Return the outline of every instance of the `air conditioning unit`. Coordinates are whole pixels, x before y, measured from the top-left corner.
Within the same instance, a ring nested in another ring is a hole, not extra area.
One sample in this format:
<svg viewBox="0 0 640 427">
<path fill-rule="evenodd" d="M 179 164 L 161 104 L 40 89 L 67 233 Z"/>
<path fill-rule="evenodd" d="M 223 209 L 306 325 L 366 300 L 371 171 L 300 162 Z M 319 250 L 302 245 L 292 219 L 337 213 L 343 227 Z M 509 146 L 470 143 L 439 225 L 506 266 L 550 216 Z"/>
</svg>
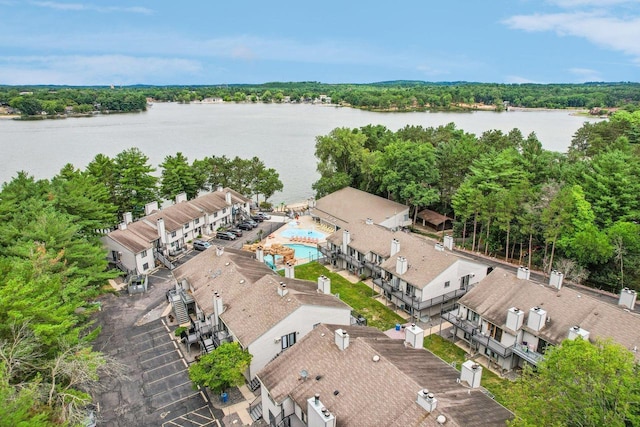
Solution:
<svg viewBox="0 0 640 427">
<path fill-rule="evenodd" d="M 274 338 L 274 343 L 278 343 L 281 342 L 281 337 L 276 337 L 278 338 Z"/>
</svg>

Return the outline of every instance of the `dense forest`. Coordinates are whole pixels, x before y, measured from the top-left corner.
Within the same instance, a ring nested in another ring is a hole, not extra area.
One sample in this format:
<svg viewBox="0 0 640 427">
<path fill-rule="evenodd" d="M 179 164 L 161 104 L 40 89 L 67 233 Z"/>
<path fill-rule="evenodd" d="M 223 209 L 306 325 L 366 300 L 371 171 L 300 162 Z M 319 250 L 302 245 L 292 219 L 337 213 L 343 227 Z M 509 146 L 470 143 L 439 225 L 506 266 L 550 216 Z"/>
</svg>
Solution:
<svg viewBox="0 0 640 427">
<path fill-rule="evenodd" d="M 257 158 L 247 159 L 210 156 L 190 163 L 181 153 L 166 157 L 160 166 L 161 176 L 156 177 L 146 155 L 134 147 L 118 154 L 113 158 L 98 153 L 84 171 L 68 164 L 51 180 L 37 180 L 21 171 L 9 182 L 2 185 L 0 197 L 0 426 L 83 425 L 92 393 L 99 385 L 99 375 L 124 375 L 126 368 L 92 349 L 91 343 L 100 331 L 91 321 L 91 314 L 100 307 L 95 298 L 103 293 L 108 279 L 117 277 L 119 273 L 108 269 L 105 251 L 99 239 L 103 230 L 112 229 L 124 212 L 132 211 L 136 217 L 144 214 L 144 204 L 155 200 L 170 199 L 183 191 L 192 199 L 199 190 L 215 189 L 217 185 L 234 187 L 244 194 L 268 197 L 283 187 L 277 172 L 267 167 Z"/>
<path fill-rule="evenodd" d="M 320 179 L 312 185 L 318 198 L 346 186 L 351 186 L 410 205 L 414 217 L 422 208 L 430 208 L 455 218 L 455 236 L 467 249 L 544 270 L 557 269 L 576 282 L 583 282 L 615 292 L 624 287 L 640 289 L 640 139 L 640 112 L 618 111 L 607 121 L 586 124 L 575 133 L 567 154 L 545 151 L 534 133 L 524 137 L 518 129 L 505 133 L 493 130 L 477 136 L 456 128 L 454 124 L 433 128 L 408 126 L 394 133 L 383 126 L 367 126 L 356 129 L 337 128 L 327 135 L 317 137 L 316 149 Z"/>
<path fill-rule="evenodd" d="M 0 106 L 8 107 L 24 116 L 56 117 L 70 115 L 83 115 L 99 112 L 136 112 L 145 110 L 148 102 L 177 102 L 186 103 L 212 99 L 218 99 L 224 102 L 253 102 L 276 103 L 324 102 L 339 105 L 381 111 L 444 110 L 471 110 L 479 108 L 488 108 L 500 111 L 513 107 L 562 109 L 567 108 L 591 109 L 598 114 L 606 113 L 610 109 L 622 108 L 632 112 L 640 108 L 640 83 L 536 84 L 498 84 L 462 82 L 432 83 L 413 81 L 395 81 L 370 84 L 325 84 L 316 82 L 268 83 L 257 85 L 179 86 L 158 87 L 154 86 L 103 87 L 13 86 L 0 86 Z"/>
</svg>

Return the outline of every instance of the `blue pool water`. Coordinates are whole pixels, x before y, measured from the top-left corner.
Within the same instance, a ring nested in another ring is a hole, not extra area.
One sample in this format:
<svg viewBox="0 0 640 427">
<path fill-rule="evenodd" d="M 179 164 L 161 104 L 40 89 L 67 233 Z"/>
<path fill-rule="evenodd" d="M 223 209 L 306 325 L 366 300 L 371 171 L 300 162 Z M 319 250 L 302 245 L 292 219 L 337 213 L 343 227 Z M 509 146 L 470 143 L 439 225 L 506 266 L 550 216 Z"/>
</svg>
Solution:
<svg viewBox="0 0 640 427">
<path fill-rule="evenodd" d="M 302 229 L 290 227 L 285 230 L 281 232 L 281 236 L 286 238 L 297 237 L 308 237 L 320 239 L 324 239 L 326 236 L 325 234 L 314 230 L 308 229 Z"/>
<path fill-rule="evenodd" d="M 295 253 L 295 259 L 303 259 L 310 258 L 317 259 L 321 254 L 316 247 L 307 246 L 299 244 L 287 244 L 283 245 L 294 249 Z"/>
</svg>

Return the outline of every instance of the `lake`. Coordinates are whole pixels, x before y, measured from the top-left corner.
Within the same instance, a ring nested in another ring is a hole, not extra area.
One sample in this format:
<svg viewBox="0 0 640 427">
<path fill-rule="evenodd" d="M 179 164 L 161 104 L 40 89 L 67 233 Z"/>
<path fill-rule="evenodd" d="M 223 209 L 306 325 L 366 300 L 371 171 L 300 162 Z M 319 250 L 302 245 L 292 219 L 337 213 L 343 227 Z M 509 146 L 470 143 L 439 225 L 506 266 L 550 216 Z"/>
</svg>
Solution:
<svg viewBox="0 0 640 427">
<path fill-rule="evenodd" d="M 67 162 L 83 169 L 99 152 L 112 157 L 124 150 L 135 146 L 147 155 L 151 164 L 157 167 L 166 156 L 181 152 L 191 161 L 211 155 L 248 158 L 256 156 L 262 159 L 266 166 L 277 170 L 284 185 L 284 191 L 273 196 L 270 201 L 277 204 L 299 202 L 313 196 L 312 183 L 317 180 L 315 149 L 315 136 L 327 134 L 336 127 L 356 128 L 370 124 L 381 124 L 394 131 L 408 125 L 435 127 L 453 122 L 457 128 L 478 135 L 487 130 L 497 129 L 505 132 L 518 127 L 525 136 L 534 131 L 546 150 L 565 152 L 575 131 L 586 121 L 595 121 L 599 119 L 571 115 L 569 111 L 557 110 L 548 111 L 470 112 L 435 112 L 379 113 L 323 105 L 269 104 L 193 104 L 155 103 L 147 112 L 136 114 L 101 115 L 89 118 L 73 118 L 61 120 L 22 121 L 0 119 L 0 141 L 3 153 L 0 159 L 0 182 L 10 181 L 21 169 L 38 178 L 52 178 Z"/>
</svg>

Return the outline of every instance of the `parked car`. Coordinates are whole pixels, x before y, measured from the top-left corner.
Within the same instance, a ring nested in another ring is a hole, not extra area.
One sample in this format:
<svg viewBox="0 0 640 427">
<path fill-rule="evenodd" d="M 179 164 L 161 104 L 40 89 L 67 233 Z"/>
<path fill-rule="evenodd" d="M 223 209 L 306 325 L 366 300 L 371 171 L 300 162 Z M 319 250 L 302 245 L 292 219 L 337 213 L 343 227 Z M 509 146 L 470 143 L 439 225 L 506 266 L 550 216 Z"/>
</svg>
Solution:
<svg viewBox="0 0 640 427">
<path fill-rule="evenodd" d="M 254 226 L 248 223 L 244 222 L 237 224 L 237 228 L 243 230 L 248 231 L 253 229 L 254 227 Z"/>
<path fill-rule="evenodd" d="M 216 238 L 226 240 L 235 240 L 237 236 L 232 233 L 227 231 L 218 231 L 216 234 Z"/>
<path fill-rule="evenodd" d="M 258 222 L 255 221 L 251 219 L 247 219 L 249 220 L 242 221 L 249 224 L 254 228 L 258 227 Z"/>
<path fill-rule="evenodd" d="M 233 233 L 236 237 L 242 237 L 243 233 L 241 229 L 237 228 L 232 228 L 226 231 Z"/>
<path fill-rule="evenodd" d="M 263 212 L 259 212 L 255 215 L 259 216 L 265 220 L 270 220 L 271 218 L 272 217 L 268 214 Z"/>
<path fill-rule="evenodd" d="M 257 222 L 263 222 L 264 220 L 264 218 L 262 216 L 258 215 L 251 215 L 251 219 Z"/>
<path fill-rule="evenodd" d="M 193 248 L 198 251 L 203 251 L 211 247 L 211 244 L 209 242 L 201 240 L 194 240 L 193 243 Z"/>
</svg>

